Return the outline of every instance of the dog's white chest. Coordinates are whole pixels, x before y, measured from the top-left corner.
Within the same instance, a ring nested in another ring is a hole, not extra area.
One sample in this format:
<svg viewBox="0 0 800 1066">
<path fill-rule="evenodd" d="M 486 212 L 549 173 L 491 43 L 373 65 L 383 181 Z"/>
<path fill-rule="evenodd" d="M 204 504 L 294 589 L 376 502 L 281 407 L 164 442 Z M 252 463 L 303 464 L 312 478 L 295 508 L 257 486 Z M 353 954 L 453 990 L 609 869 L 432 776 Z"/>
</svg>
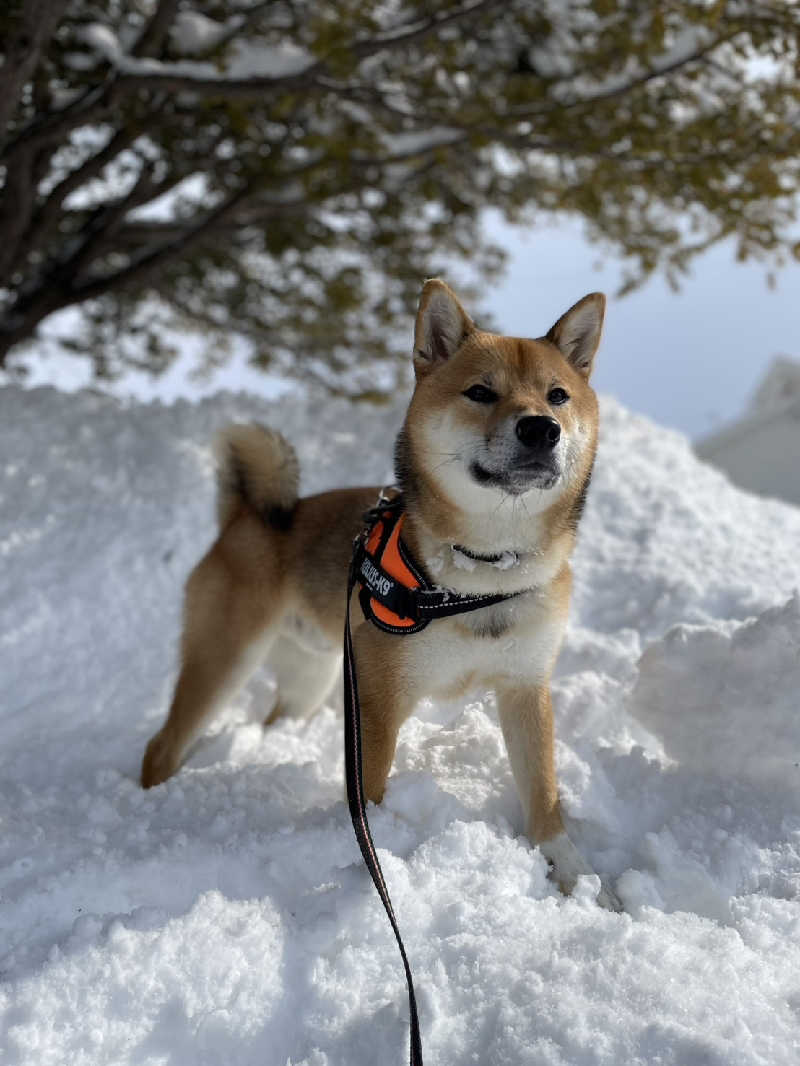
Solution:
<svg viewBox="0 0 800 1066">
<path fill-rule="evenodd" d="M 499 682 L 522 682 L 528 684 L 540 684 L 549 676 L 560 646 L 565 622 L 543 605 L 514 599 L 455 618 L 434 620 L 421 633 L 410 639 L 408 652 L 422 687 L 432 696 L 483 684 L 489 689 Z"/>
</svg>

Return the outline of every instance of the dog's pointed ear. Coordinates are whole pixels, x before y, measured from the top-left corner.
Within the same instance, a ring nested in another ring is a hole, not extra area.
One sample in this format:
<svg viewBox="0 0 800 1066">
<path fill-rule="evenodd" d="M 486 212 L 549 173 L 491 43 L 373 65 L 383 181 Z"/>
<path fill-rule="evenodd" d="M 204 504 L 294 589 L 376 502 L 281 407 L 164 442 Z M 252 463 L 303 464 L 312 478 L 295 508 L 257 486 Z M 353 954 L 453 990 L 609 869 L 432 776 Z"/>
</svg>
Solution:
<svg viewBox="0 0 800 1066">
<path fill-rule="evenodd" d="M 421 377 L 452 356 L 475 326 L 448 285 L 437 278 L 426 281 L 422 291 L 416 320 L 414 340 L 414 364 L 417 377 Z"/>
<path fill-rule="evenodd" d="M 554 325 L 546 335 L 546 339 L 558 347 L 566 359 L 576 370 L 587 378 L 590 376 L 594 357 L 600 341 L 606 304 L 606 299 L 603 293 L 591 293 L 574 304 Z"/>
</svg>

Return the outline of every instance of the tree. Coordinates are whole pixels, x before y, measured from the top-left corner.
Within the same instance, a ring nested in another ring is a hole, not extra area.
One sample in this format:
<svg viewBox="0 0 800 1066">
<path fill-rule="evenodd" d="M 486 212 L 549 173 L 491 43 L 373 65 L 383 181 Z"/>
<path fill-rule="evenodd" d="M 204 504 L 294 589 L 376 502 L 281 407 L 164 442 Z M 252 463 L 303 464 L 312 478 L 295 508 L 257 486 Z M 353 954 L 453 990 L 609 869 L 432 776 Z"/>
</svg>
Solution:
<svg viewBox="0 0 800 1066">
<path fill-rule="evenodd" d="M 234 330 L 254 339 L 259 362 L 363 388 L 391 358 L 422 279 L 456 256 L 470 260 L 482 279 L 496 271 L 502 257 L 481 232 L 481 209 L 494 204 L 511 220 L 528 223 L 539 213 L 573 213 L 585 218 L 589 234 L 628 258 L 630 286 L 659 268 L 675 280 L 693 256 L 722 238 L 735 237 L 739 257 L 760 256 L 773 268 L 798 250 L 790 234 L 798 183 L 800 93 L 797 78 L 800 8 L 789 0 L 441 0 L 135 0 L 13 0 L 0 19 L 0 129 L 8 128 L 0 155 L 0 364 L 54 311 L 81 304 L 88 327 L 72 342 L 106 375 L 137 357 L 154 370 L 164 365 L 163 323 L 180 318 L 202 325 L 213 348 Z M 119 338 L 132 332 L 147 342 L 144 356 L 131 355 Z"/>
</svg>

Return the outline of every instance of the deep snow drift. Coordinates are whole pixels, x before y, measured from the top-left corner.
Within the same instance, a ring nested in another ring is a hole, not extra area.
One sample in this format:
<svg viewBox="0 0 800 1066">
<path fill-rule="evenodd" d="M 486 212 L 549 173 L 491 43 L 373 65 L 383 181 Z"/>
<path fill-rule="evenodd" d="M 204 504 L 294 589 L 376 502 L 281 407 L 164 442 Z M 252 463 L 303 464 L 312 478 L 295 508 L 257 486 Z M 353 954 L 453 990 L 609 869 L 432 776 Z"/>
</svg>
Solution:
<svg viewBox="0 0 800 1066">
<path fill-rule="evenodd" d="M 374 409 L 313 397 L 270 404 L 232 395 L 192 404 L 123 406 L 101 396 L 8 388 L 0 391 L 0 1060 L 5 1064 L 169 1064 L 173 1066 L 386 1066 L 407 1061 L 406 997 L 395 942 L 357 851 L 343 797 L 340 719 L 330 708 L 306 723 L 259 724 L 270 701 L 270 679 L 263 672 L 211 728 L 175 778 L 146 794 L 135 783 L 144 743 L 163 718 L 174 676 L 182 582 L 214 533 L 210 435 L 230 418 L 260 418 L 281 427 L 299 447 L 306 490 L 387 478 L 400 409 Z M 469 704 L 426 706 L 404 728 L 385 803 L 370 818 L 417 981 L 426 1061 L 449 1066 L 582 1066 L 586 1064 L 796 1064 L 800 1050 L 800 644 L 800 510 L 743 495 L 694 458 L 686 441 L 604 401 L 601 452 L 576 555 L 572 623 L 554 687 L 561 789 L 581 847 L 618 888 L 628 912 L 618 916 L 597 909 L 589 881 L 568 901 L 547 882 L 545 862 L 520 835 L 521 819 L 494 709 L 480 691 Z"/>
</svg>

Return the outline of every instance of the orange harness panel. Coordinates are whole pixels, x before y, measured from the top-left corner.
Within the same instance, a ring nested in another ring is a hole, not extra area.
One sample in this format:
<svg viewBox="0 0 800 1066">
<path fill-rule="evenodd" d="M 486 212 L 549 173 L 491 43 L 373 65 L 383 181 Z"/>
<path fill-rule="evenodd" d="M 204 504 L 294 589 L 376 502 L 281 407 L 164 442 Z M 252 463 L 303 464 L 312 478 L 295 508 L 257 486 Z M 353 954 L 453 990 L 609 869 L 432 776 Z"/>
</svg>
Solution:
<svg viewBox="0 0 800 1066">
<path fill-rule="evenodd" d="M 414 566 L 401 541 L 401 533 L 405 518 L 404 512 L 397 515 L 386 511 L 373 527 L 366 542 L 365 547 L 367 557 L 399 583 L 409 589 L 419 588 L 426 583 Z M 362 583 L 360 599 L 365 614 L 381 628 L 394 632 L 411 632 L 424 628 L 429 621 L 405 617 L 393 611 L 370 594 Z"/>
</svg>

